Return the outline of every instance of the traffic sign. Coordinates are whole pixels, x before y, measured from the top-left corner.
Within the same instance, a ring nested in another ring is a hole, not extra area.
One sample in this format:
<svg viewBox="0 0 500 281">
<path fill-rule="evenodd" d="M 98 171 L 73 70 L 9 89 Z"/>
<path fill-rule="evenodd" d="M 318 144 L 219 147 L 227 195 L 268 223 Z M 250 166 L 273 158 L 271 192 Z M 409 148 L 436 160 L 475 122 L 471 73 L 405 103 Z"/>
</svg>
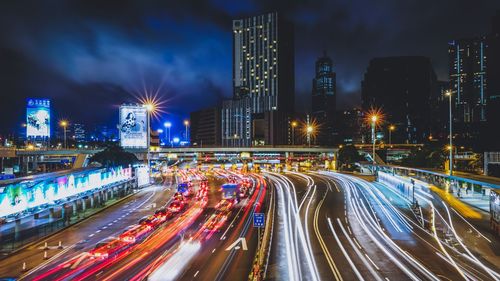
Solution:
<svg viewBox="0 0 500 281">
<path fill-rule="evenodd" d="M 254 227 L 258 227 L 259 228 L 264 227 L 265 221 L 264 217 L 264 213 L 254 213 L 253 219 L 253 223 Z"/>
</svg>

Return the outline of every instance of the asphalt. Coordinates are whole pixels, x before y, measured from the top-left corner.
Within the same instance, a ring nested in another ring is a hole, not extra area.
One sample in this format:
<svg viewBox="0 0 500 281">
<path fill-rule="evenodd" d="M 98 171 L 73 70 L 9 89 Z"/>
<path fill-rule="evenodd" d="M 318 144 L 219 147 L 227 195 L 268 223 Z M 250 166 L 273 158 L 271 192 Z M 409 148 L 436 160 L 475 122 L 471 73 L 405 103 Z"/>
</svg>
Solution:
<svg viewBox="0 0 500 281">
<path fill-rule="evenodd" d="M 86 220 L 63 230 L 38 243 L 26 248 L 12 256 L 0 261 L 0 276 L 5 277 L 21 277 L 28 280 L 52 266 L 81 252 L 90 250 L 100 241 L 110 236 L 115 236 L 122 232 L 127 226 L 134 224 L 141 218 L 154 212 L 154 205 L 158 208 L 166 203 L 174 191 L 162 186 L 152 186 L 141 190 L 125 200 L 108 208 Z M 26 270 L 22 271 L 23 263 L 26 263 Z M 45 243 L 47 243 L 49 249 L 45 251 Z M 47 259 L 44 258 L 44 252 L 47 252 Z M 62 249 L 59 248 L 59 240 L 62 245 Z"/>
</svg>

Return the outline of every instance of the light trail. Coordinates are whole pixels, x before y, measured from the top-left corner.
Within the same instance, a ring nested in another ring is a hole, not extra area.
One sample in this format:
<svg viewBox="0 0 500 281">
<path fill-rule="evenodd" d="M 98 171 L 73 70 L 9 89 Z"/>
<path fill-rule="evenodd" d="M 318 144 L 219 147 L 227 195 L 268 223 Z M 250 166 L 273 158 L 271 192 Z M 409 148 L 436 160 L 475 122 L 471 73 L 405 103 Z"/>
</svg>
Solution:
<svg viewBox="0 0 500 281">
<path fill-rule="evenodd" d="M 155 270 L 152 274 L 148 276 L 148 280 L 153 281 L 165 281 L 176 280 L 180 274 L 186 267 L 194 256 L 197 254 L 201 247 L 201 242 L 190 241 L 188 242 L 183 242 L 172 256 L 162 265 Z"/>
<path fill-rule="evenodd" d="M 304 232 L 297 204 L 297 200 L 295 187 L 291 181 L 286 177 L 282 175 L 268 172 L 266 175 L 271 181 L 273 181 L 277 191 L 278 202 L 278 206 L 281 212 L 277 212 L 284 218 L 280 218 L 284 223 L 285 253 L 287 260 L 288 280 L 301 280 L 307 276 L 311 280 L 319 280 L 319 275 L 314 257 L 312 253 L 312 247 Z M 302 268 L 301 263 L 305 263 L 306 270 Z M 293 244 L 292 241 L 298 241 Z"/>
<path fill-rule="evenodd" d="M 322 199 L 315 209 L 313 226 L 316 236 L 324 254 L 332 273 L 337 281 L 341 281 L 343 280 L 341 275 L 328 249 L 320 232 L 318 224 L 319 218 L 319 213 L 327 195 L 328 191 L 326 191 Z"/>
<path fill-rule="evenodd" d="M 347 252 L 343 246 L 333 227 L 332 223 L 330 218 L 328 218 L 328 223 L 332 233 L 333 233 L 335 239 L 344 256 L 348 262 L 359 280 L 364 280 L 363 276 L 361 274 L 349 256 Z"/>
</svg>

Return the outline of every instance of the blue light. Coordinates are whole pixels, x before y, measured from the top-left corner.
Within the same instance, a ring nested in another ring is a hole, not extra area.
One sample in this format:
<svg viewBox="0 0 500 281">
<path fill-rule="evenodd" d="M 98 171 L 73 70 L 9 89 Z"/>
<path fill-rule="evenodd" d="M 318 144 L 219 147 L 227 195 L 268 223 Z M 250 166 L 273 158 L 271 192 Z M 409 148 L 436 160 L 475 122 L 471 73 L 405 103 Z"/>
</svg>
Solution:
<svg viewBox="0 0 500 281">
<path fill-rule="evenodd" d="M 173 143 L 179 143 L 180 142 L 180 138 L 176 137 L 173 138 Z"/>
</svg>

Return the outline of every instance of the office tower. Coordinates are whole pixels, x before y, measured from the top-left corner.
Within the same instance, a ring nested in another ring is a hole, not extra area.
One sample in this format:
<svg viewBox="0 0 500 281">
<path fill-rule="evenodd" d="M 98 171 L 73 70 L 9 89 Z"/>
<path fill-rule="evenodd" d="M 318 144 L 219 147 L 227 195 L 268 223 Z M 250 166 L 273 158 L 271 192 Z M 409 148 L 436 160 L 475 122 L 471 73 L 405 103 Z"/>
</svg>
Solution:
<svg viewBox="0 0 500 281">
<path fill-rule="evenodd" d="M 488 94 L 486 118 L 487 118 L 486 134 L 482 135 L 482 141 L 486 144 L 484 148 L 492 151 L 496 151 L 500 150 L 500 132 L 499 128 L 500 112 L 500 9 L 493 18 L 492 21 L 492 29 L 488 37 L 489 46 L 487 50 L 487 55 L 488 61 L 486 78 L 488 82 L 487 92 Z"/>
<path fill-rule="evenodd" d="M 86 137 L 86 133 L 84 124 L 78 123 L 74 123 L 76 124 L 72 124 L 73 130 L 73 136 L 74 140 L 78 143 L 86 142 L 87 138 Z"/>
<path fill-rule="evenodd" d="M 275 12 L 257 16 L 233 21 L 233 100 L 224 102 L 222 108 L 222 141 L 224 146 L 248 146 L 252 144 L 252 114 L 263 113 L 267 111 L 280 111 L 292 115 L 294 107 L 294 55 L 293 26 Z"/>
<path fill-rule="evenodd" d="M 420 143 L 428 139 L 429 134 L 430 112 L 429 100 L 436 89 L 436 76 L 429 58 L 418 56 L 403 56 L 401 57 L 392 57 L 376 58 L 371 60 L 365 74 L 362 83 L 362 96 L 363 110 L 368 111 L 371 107 L 379 108 L 384 112 L 386 123 L 385 125 L 392 124 L 397 128 L 392 134 L 392 143 Z M 385 133 L 385 129 L 380 131 Z"/>
<path fill-rule="evenodd" d="M 190 113 L 190 142 L 192 146 L 205 147 L 210 147 L 220 146 L 221 144 L 220 137 L 221 139 L 221 111 L 219 107 L 210 107 Z"/>
<path fill-rule="evenodd" d="M 357 108 L 352 108 L 354 109 L 344 110 L 338 114 L 339 126 L 338 124 L 339 132 L 339 142 L 346 144 L 359 144 L 364 143 L 364 140 L 362 132 L 364 119 L 364 113 L 361 109 Z"/>
<path fill-rule="evenodd" d="M 457 123 L 462 124 L 467 124 L 486 121 L 487 88 L 486 69 L 487 65 L 486 54 L 488 46 L 486 41 L 486 37 L 478 37 L 476 38 L 455 40 L 449 43 L 448 51 L 449 57 L 449 64 L 450 88 L 454 97 L 455 107 L 454 118 Z"/>
<path fill-rule="evenodd" d="M 335 140 L 334 136 L 335 132 L 334 127 L 334 122 L 336 111 L 336 75 L 333 69 L 333 62 L 327 55 L 325 51 L 324 55 L 317 60 L 315 66 L 315 77 L 312 82 L 313 83 L 312 96 L 312 116 L 318 125 L 318 130 L 316 144 L 323 145 L 332 145 Z"/>
</svg>

